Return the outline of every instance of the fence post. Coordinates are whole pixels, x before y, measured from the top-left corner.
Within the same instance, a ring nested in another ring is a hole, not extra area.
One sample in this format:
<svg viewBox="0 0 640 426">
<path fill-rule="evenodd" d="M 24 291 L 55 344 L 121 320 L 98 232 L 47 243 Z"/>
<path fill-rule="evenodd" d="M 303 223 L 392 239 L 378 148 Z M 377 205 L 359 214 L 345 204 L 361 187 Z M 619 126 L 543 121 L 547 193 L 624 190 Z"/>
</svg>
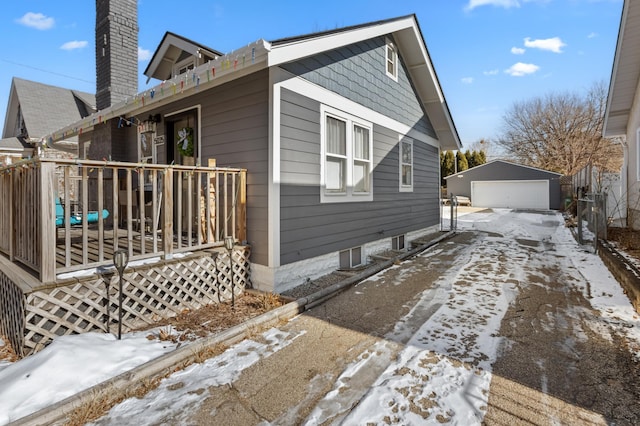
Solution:
<svg viewBox="0 0 640 426">
<path fill-rule="evenodd" d="M 242 169 L 239 174 L 239 180 L 238 185 L 240 185 L 239 190 L 239 195 L 237 201 L 237 212 L 238 216 L 237 225 L 238 229 L 236 234 L 237 238 L 240 242 L 246 241 L 247 237 L 246 229 L 247 225 L 246 220 L 246 197 L 247 173 L 246 169 Z"/>
<path fill-rule="evenodd" d="M 44 283 L 55 282 L 56 256 L 56 222 L 54 206 L 55 204 L 54 194 L 56 193 L 55 180 L 55 163 L 40 162 L 40 177 L 39 200 L 37 200 L 40 206 L 39 224 L 40 234 L 40 280 Z"/>
<path fill-rule="evenodd" d="M 165 259 L 171 259 L 173 251 L 173 167 L 168 167 L 164 172 L 163 201 L 164 217 L 162 230 L 163 240 L 163 250 Z"/>
<path fill-rule="evenodd" d="M 582 211 L 584 203 L 583 199 L 578 199 L 577 202 L 577 211 L 578 225 L 577 223 L 578 229 L 578 240 L 579 244 L 583 244 L 582 229 L 583 218 L 582 217 Z"/>
</svg>

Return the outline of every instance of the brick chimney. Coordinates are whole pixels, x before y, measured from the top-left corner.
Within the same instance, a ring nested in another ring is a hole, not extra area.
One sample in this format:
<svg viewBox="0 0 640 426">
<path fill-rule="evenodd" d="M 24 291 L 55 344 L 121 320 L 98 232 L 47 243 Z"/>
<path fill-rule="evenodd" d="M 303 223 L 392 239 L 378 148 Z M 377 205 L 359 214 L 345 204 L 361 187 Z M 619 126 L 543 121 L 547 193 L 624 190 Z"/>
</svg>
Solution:
<svg viewBox="0 0 640 426">
<path fill-rule="evenodd" d="M 137 0 L 96 0 L 95 50 L 96 54 L 96 107 L 100 111 L 135 95 L 138 87 L 138 39 Z M 88 155 L 89 159 L 110 159 L 120 161 L 137 161 L 137 151 L 135 145 L 119 143 L 135 137 L 135 126 L 127 128 L 118 126 L 118 120 L 113 119 L 101 124 L 95 124 L 91 137 L 91 144 Z"/>
<path fill-rule="evenodd" d="M 95 29 L 96 51 L 96 99 L 97 109 L 101 110 L 136 94 L 138 86 L 138 37 L 137 0 L 96 0 L 96 25 Z"/>
</svg>

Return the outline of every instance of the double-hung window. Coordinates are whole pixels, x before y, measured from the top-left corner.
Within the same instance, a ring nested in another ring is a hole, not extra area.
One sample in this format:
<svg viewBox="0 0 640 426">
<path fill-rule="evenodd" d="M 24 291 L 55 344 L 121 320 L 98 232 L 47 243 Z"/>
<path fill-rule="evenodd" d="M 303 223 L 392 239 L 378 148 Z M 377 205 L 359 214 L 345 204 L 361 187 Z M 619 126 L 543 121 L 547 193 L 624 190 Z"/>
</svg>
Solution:
<svg viewBox="0 0 640 426">
<path fill-rule="evenodd" d="M 400 173 L 400 186 L 399 190 L 402 192 L 413 192 L 413 141 L 411 138 L 401 137 L 399 145 L 400 153 L 399 157 L 400 161 L 399 167 Z"/>
<path fill-rule="evenodd" d="M 321 131 L 322 137 L 322 179 L 321 202 L 327 202 L 372 201 L 372 124 L 365 121 L 335 109 L 323 106 Z"/>
</svg>

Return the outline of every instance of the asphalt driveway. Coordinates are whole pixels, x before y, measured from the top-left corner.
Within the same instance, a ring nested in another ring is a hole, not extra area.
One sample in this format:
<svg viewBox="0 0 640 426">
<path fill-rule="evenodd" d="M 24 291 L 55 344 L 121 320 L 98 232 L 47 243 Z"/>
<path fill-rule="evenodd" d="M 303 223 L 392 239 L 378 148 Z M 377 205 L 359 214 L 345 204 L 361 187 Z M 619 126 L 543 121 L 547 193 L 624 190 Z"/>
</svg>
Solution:
<svg viewBox="0 0 640 426">
<path fill-rule="evenodd" d="M 381 272 L 269 332 L 257 335 L 217 357 L 173 375 L 142 399 L 127 399 L 96 424 L 224 424 L 228 425 L 355 424 L 640 424 L 640 320 L 599 259 L 576 245 L 558 213 L 481 211 L 459 218 L 460 233 L 417 256 Z"/>
</svg>

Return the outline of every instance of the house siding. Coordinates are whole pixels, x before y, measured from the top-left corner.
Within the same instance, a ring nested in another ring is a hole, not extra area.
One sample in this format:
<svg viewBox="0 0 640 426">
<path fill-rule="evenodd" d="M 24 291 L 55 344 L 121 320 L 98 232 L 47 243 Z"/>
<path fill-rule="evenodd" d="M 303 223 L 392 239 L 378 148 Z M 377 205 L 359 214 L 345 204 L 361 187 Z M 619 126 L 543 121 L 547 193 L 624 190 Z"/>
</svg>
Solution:
<svg viewBox="0 0 640 426">
<path fill-rule="evenodd" d="M 269 117 L 269 96 L 268 73 L 265 69 L 205 94 L 201 100 L 202 109 L 201 114 L 202 122 L 201 131 L 202 163 L 206 164 L 208 158 L 216 158 L 218 166 L 247 168 L 247 234 L 248 242 L 251 246 L 251 261 L 258 264 L 267 265 L 269 248 L 268 229 Z"/>
<path fill-rule="evenodd" d="M 437 138 L 433 127 L 419 102 L 401 57 L 398 68 L 398 82 L 386 75 L 385 36 L 371 39 L 280 66 L 284 69 L 293 74 L 304 78 L 318 85 L 419 131 L 432 137 Z"/>
<path fill-rule="evenodd" d="M 626 137 L 628 149 L 627 160 L 627 195 L 628 215 L 627 217 L 628 225 L 634 229 L 640 229 L 640 180 L 638 180 L 640 164 L 640 157 L 638 152 L 640 141 L 637 134 L 640 130 L 640 80 L 635 91 L 631 109 L 629 113 L 629 118 L 627 124 L 627 133 Z"/>
<path fill-rule="evenodd" d="M 283 89 L 281 95 L 281 131 L 280 260 L 282 265 L 361 245 L 378 240 L 433 226 L 439 223 L 438 183 L 439 159 L 437 148 L 414 140 L 414 192 L 399 193 L 399 133 L 373 123 L 373 202 L 320 203 L 320 164 L 321 160 L 320 103 L 297 93 Z"/>
<path fill-rule="evenodd" d="M 201 115 L 200 134 L 201 148 L 200 159 L 201 165 L 207 165 L 210 158 L 216 159 L 217 166 L 222 167 L 247 168 L 247 242 L 251 247 L 251 261 L 258 264 L 267 265 L 268 259 L 268 171 L 269 89 L 268 71 L 263 70 L 234 81 L 172 103 L 144 114 L 158 114 L 165 115 L 200 106 Z M 127 155 L 127 160 L 137 162 L 136 128 L 132 125 L 133 133 L 126 145 L 131 147 Z M 158 163 L 166 163 L 166 142 L 158 151 Z M 158 135 L 165 134 L 165 121 L 158 126 Z"/>
</svg>

